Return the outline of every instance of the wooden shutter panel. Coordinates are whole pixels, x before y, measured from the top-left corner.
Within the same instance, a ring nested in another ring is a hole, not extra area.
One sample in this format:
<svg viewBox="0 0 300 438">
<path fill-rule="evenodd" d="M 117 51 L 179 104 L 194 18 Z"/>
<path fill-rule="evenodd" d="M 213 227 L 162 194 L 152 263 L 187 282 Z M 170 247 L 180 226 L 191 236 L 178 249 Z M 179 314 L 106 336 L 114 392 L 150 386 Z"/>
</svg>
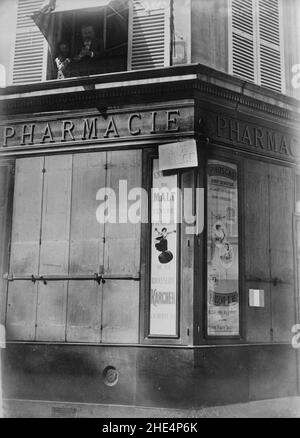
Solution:
<svg viewBox="0 0 300 438">
<path fill-rule="evenodd" d="M 128 69 L 133 70 L 162 67 L 170 65 L 170 0 L 139 0 L 132 0 L 130 8 L 129 25 L 129 36 Z"/>
<path fill-rule="evenodd" d="M 47 49 L 47 43 L 43 36 L 30 17 L 33 13 L 39 10 L 43 4 L 43 0 L 18 0 L 17 21 L 16 37 L 14 53 L 13 76 L 13 84 L 39 82 L 45 79 L 45 70 Z"/>
<path fill-rule="evenodd" d="M 244 248 L 245 252 L 244 256 L 245 262 L 245 290 L 248 294 L 249 289 L 259 289 L 264 290 L 265 296 L 265 306 L 255 311 L 247 305 L 245 318 L 247 338 L 248 342 L 270 342 L 271 313 L 269 273 L 270 266 L 269 239 L 269 191 L 268 164 L 258 162 L 251 159 L 245 160 L 244 181 L 244 185 L 245 189 L 244 193 L 245 229 L 245 244 Z"/>
<path fill-rule="evenodd" d="M 14 162 L 9 160 L 9 161 L 2 160 L 0 163 L 0 325 L 5 323 L 7 292 L 7 282 L 3 277 L 4 274 L 8 272 L 9 262 L 9 253 L 8 251 L 11 232 L 11 224 L 9 218 L 11 214 L 12 207 L 13 193 L 14 167 Z"/>
<path fill-rule="evenodd" d="M 139 296 L 140 282 L 132 280 L 108 280 L 103 286 L 103 301 L 102 342 L 120 343 L 138 343 L 139 318 Z M 126 223 L 107 223 L 105 227 L 104 272 L 107 275 L 121 275 L 138 276 L 140 269 L 140 237 L 141 223 L 136 224 L 128 222 Z M 120 151 L 108 153 L 107 187 L 113 189 L 118 199 L 122 195 L 119 191 L 119 181 L 123 180 L 127 181 L 128 194 L 132 189 L 141 187 L 141 150 L 135 151 Z M 127 212 L 126 206 L 122 203 L 122 211 Z M 116 212 L 119 213 L 119 207 Z M 122 197 L 121 201 L 125 201 Z"/>
<path fill-rule="evenodd" d="M 272 316 L 273 342 L 284 342 L 289 343 L 291 338 L 291 327 L 296 323 L 295 318 L 294 257 L 293 250 L 293 232 L 292 221 L 294 209 L 293 195 L 294 187 L 292 169 L 275 165 L 270 165 L 270 182 L 269 186 L 270 208 L 270 271 L 272 304 Z M 274 282 L 276 278 L 279 283 Z"/>
<path fill-rule="evenodd" d="M 72 170 L 72 155 L 65 155 L 63 156 L 55 156 L 45 157 L 44 170 L 42 215 L 39 269 L 39 275 L 68 275 L 69 249 L 70 217 L 71 190 Z M 36 340 L 43 341 L 65 341 L 65 335 L 67 294 L 67 281 L 57 281 L 53 282 L 49 281 L 46 285 L 42 282 L 38 282 L 37 316 L 36 327 Z"/>
<path fill-rule="evenodd" d="M 281 47 L 280 38 L 280 25 L 279 0 L 259 0 L 258 6 L 259 8 L 259 47 L 260 69 L 260 84 L 265 87 L 281 92 L 282 88 Z"/>
<path fill-rule="evenodd" d="M 71 221 L 70 246 L 70 275 L 87 274 L 91 275 L 102 271 L 104 248 L 104 224 L 97 223 L 96 216 L 97 207 L 100 203 L 96 198 L 98 190 L 106 187 L 106 151 L 93 153 L 75 154 L 73 160 L 73 171 Z M 101 331 L 102 297 L 102 284 L 98 285 L 95 281 L 78 281 L 70 280 L 68 292 L 67 335 L 67 342 L 100 342 Z"/>
<path fill-rule="evenodd" d="M 16 160 L 16 164 L 14 196 L 13 219 L 11 245 L 10 273 L 18 276 L 37 274 L 39 263 L 42 196 L 44 158 L 40 157 L 35 158 L 21 158 Z M 35 332 L 37 297 L 38 284 L 26 280 L 17 281 L 9 282 L 8 289 L 7 316 L 6 326 L 8 339 L 27 340 L 35 340 Z"/>
<path fill-rule="evenodd" d="M 237 76 L 248 81 L 255 82 L 255 54 L 254 31 L 254 22 L 253 5 L 252 0 L 232 0 L 232 7 L 231 11 L 232 23 L 232 71 L 233 75 Z"/>
</svg>

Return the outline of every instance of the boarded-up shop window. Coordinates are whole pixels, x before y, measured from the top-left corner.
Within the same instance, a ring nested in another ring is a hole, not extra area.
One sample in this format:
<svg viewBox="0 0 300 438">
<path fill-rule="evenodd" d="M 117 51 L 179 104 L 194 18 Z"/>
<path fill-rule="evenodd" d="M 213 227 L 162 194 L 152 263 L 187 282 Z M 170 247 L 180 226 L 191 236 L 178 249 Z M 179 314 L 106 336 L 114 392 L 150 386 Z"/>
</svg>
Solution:
<svg viewBox="0 0 300 438">
<path fill-rule="evenodd" d="M 207 187 L 207 335 L 212 336 L 239 336 L 239 276 L 238 233 L 238 199 L 237 166 L 233 164 L 212 160 L 208 162 Z"/>
<path fill-rule="evenodd" d="M 153 162 L 152 196 L 151 215 L 151 288 L 150 311 L 150 336 L 157 337 L 176 337 L 178 334 L 178 281 L 177 276 L 178 252 L 177 248 L 178 236 L 178 194 L 177 189 L 178 183 L 178 179 L 177 175 L 164 176 L 159 170 L 157 158 Z"/>
<path fill-rule="evenodd" d="M 10 268 L 8 286 L 7 331 L 9 339 L 70 342 L 138 342 L 139 304 L 139 272 L 140 224 L 120 224 L 98 223 L 96 212 L 100 202 L 96 196 L 100 189 L 113 189 L 118 200 L 119 180 L 126 179 L 128 191 L 141 185 L 141 174 L 140 151 L 110 152 L 99 152 L 95 153 L 16 159 L 16 170 Z M 94 280 L 96 273 L 109 277 L 104 284 Z"/>
</svg>

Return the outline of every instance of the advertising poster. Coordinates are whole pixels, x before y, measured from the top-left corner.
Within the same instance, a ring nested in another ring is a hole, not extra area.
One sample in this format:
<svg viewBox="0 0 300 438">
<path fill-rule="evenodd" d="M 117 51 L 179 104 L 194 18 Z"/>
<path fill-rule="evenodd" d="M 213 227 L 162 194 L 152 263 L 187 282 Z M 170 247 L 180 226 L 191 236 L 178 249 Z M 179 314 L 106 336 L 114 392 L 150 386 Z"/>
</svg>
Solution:
<svg viewBox="0 0 300 438">
<path fill-rule="evenodd" d="M 207 234 L 207 331 L 209 336 L 234 336 L 239 335 L 239 309 L 238 256 L 238 203 L 237 180 L 237 166 L 230 164 L 217 161 L 209 161 L 208 166 Z"/>
<path fill-rule="evenodd" d="M 177 175 L 165 176 L 159 171 L 158 160 L 154 160 L 153 165 L 153 183 L 151 213 L 152 217 L 151 230 L 151 293 L 150 316 L 150 336 L 177 336 L 177 225 L 177 205 L 178 201 L 177 184 Z"/>
</svg>

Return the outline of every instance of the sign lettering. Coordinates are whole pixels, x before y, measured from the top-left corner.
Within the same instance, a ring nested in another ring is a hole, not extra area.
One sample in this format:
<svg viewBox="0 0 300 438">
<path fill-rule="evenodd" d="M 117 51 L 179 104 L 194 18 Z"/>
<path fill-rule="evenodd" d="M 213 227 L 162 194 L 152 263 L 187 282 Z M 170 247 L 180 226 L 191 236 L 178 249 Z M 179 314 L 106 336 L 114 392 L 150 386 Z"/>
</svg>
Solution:
<svg viewBox="0 0 300 438">
<path fill-rule="evenodd" d="M 28 147 L 38 145 L 56 145 L 60 143 L 70 143 L 85 142 L 97 140 L 114 139 L 177 133 L 191 131 L 193 130 L 193 111 L 189 108 L 181 108 L 181 109 L 146 112 L 124 113 L 86 117 L 58 120 L 51 120 L 4 125 L 0 126 L 0 148 L 5 148 Z"/>
</svg>

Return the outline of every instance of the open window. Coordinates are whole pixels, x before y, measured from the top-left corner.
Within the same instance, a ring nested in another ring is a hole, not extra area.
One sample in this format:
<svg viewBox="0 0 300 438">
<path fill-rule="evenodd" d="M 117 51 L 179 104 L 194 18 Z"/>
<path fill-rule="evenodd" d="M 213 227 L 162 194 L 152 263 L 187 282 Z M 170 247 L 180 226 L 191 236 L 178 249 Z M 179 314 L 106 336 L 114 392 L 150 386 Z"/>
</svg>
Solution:
<svg viewBox="0 0 300 438">
<path fill-rule="evenodd" d="M 56 59 L 62 51 L 58 44 L 63 41 L 63 62 L 68 58 L 72 62 L 67 62 L 61 77 L 76 77 L 130 70 L 151 69 L 189 62 L 190 57 L 189 26 L 190 2 L 185 7 L 181 0 L 61 0 L 18 0 L 17 23 L 12 80 L 13 84 L 20 84 L 36 82 L 59 78 Z M 90 49 L 92 56 L 86 56 L 79 60 L 75 60 L 85 46 L 82 34 L 82 26 L 91 26 L 97 50 Z"/>
<path fill-rule="evenodd" d="M 171 0 L 89 0 L 85 1 L 77 0 L 48 0 L 44 6 L 31 17 L 48 42 L 49 48 L 47 67 L 47 79 L 82 76 L 138 69 L 163 67 L 170 65 L 171 53 Z"/>
<path fill-rule="evenodd" d="M 129 0 L 93 0 L 83 1 L 58 0 L 55 2 L 48 2 L 33 18 L 36 24 L 44 35 L 48 42 L 49 48 L 47 67 L 47 79 L 55 79 L 59 77 L 58 73 L 61 69 L 61 77 L 74 77 L 127 70 L 128 38 L 128 24 Z"/>
</svg>

